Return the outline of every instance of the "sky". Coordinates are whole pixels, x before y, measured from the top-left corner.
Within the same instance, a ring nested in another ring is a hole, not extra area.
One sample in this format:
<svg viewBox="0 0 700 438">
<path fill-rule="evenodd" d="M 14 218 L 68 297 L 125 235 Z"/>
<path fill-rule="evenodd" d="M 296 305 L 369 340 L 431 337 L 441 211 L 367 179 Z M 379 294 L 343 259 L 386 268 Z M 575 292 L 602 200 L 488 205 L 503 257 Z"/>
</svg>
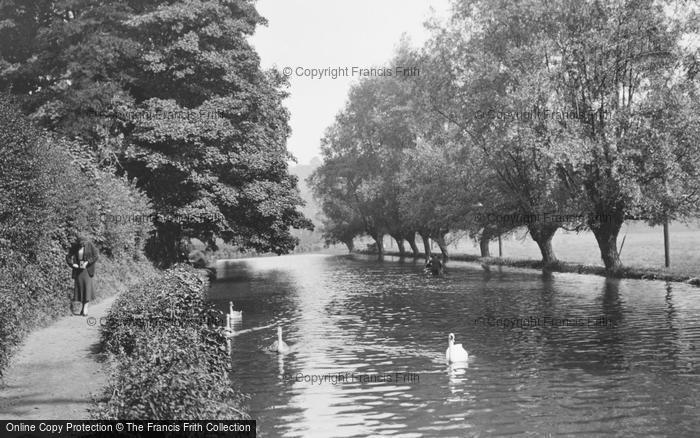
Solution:
<svg viewBox="0 0 700 438">
<path fill-rule="evenodd" d="M 267 27 L 259 27 L 250 41 L 260 55 L 263 68 L 276 67 L 290 73 L 290 97 L 283 102 L 291 113 L 290 124 L 292 133 L 288 141 L 288 148 L 300 164 L 308 164 L 313 157 L 320 157 L 320 141 L 326 128 L 332 124 L 336 115 L 344 106 L 350 85 L 358 80 L 362 69 L 377 67 L 391 68 L 394 75 L 397 67 L 412 67 L 388 65 L 404 33 L 413 45 L 419 47 L 430 35 L 422 24 L 434 14 L 439 18 L 446 17 L 449 0 L 258 0 L 255 7 L 268 21 Z M 336 79 L 332 78 L 330 69 L 323 78 L 311 78 L 311 69 L 323 70 L 336 68 Z"/>
</svg>

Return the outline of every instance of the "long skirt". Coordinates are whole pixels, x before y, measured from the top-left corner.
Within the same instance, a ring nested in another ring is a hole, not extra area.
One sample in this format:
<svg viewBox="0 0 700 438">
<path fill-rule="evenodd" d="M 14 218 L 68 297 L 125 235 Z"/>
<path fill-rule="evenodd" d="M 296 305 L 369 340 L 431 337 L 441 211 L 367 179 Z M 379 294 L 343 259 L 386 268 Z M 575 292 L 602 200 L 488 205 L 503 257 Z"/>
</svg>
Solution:
<svg viewBox="0 0 700 438">
<path fill-rule="evenodd" d="M 82 303 L 86 303 L 92 301 L 94 298 L 94 285 L 93 278 L 89 276 L 87 269 L 83 269 L 80 273 L 75 280 L 75 284 L 73 301 L 78 301 Z"/>
</svg>

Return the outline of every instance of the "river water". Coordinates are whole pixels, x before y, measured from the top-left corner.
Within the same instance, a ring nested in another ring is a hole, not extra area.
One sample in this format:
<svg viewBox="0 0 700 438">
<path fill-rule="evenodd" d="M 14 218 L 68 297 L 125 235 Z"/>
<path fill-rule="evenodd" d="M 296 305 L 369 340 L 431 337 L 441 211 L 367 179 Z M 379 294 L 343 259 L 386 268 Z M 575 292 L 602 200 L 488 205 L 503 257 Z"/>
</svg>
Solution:
<svg viewBox="0 0 700 438">
<path fill-rule="evenodd" d="M 225 310 L 230 300 L 244 315 L 236 330 L 273 326 L 235 336 L 232 356 L 234 386 L 251 397 L 245 404 L 263 437 L 474 436 L 700 436 L 700 287 L 655 281 L 613 280 L 600 277 L 492 267 L 489 274 L 477 264 L 450 262 L 447 276 L 436 278 L 422 274 L 422 263 L 388 258 L 383 263 L 363 256 L 298 255 L 219 262 L 219 280 L 212 285 L 209 297 Z M 444 356 L 450 331 L 471 355 L 467 366 L 446 366 Z M 276 325 L 283 327 L 285 340 L 295 351 L 283 357 L 263 350 L 276 339 Z"/>
</svg>

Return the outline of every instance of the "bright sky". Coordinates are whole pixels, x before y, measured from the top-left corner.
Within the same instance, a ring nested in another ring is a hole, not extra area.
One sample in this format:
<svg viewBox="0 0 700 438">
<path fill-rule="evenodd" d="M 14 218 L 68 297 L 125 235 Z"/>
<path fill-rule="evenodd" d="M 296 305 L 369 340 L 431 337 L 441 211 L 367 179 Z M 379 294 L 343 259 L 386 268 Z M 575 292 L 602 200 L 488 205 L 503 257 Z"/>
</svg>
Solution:
<svg viewBox="0 0 700 438">
<path fill-rule="evenodd" d="M 444 18 L 449 7 L 449 0 L 257 0 L 257 9 L 268 21 L 268 26 L 259 28 L 251 40 L 261 57 L 263 67 L 291 68 L 289 98 L 284 102 L 291 114 L 290 122 L 292 134 L 288 142 L 288 148 L 301 164 L 307 164 L 314 156 L 320 156 L 320 140 L 325 130 L 332 122 L 345 103 L 349 86 L 360 77 L 352 72 L 353 67 L 362 68 L 382 67 L 397 68 L 388 64 L 403 34 L 407 34 L 413 46 L 418 46 L 430 36 L 422 24 L 435 13 Z M 347 68 L 348 76 L 316 78 L 304 76 L 303 69 Z"/>
</svg>

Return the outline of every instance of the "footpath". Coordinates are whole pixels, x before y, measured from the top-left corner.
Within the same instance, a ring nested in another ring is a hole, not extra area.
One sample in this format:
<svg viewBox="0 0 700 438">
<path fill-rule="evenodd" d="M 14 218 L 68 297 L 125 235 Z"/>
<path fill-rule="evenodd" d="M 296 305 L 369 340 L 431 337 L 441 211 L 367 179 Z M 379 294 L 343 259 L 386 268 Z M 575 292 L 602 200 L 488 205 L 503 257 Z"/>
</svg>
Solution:
<svg viewBox="0 0 700 438">
<path fill-rule="evenodd" d="M 100 318 L 105 316 L 116 296 L 112 296 L 89 306 L 90 317 L 78 316 L 68 316 L 57 321 L 48 327 L 36 330 L 31 333 L 13 359 L 0 383 L 0 420 L 16 419 L 27 420 L 77 420 L 88 419 L 88 410 L 92 405 L 92 399 L 101 395 L 101 391 L 107 384 L 107 371 L 104 366 L 104 358 L 100 351 Z"/>
</svg>

